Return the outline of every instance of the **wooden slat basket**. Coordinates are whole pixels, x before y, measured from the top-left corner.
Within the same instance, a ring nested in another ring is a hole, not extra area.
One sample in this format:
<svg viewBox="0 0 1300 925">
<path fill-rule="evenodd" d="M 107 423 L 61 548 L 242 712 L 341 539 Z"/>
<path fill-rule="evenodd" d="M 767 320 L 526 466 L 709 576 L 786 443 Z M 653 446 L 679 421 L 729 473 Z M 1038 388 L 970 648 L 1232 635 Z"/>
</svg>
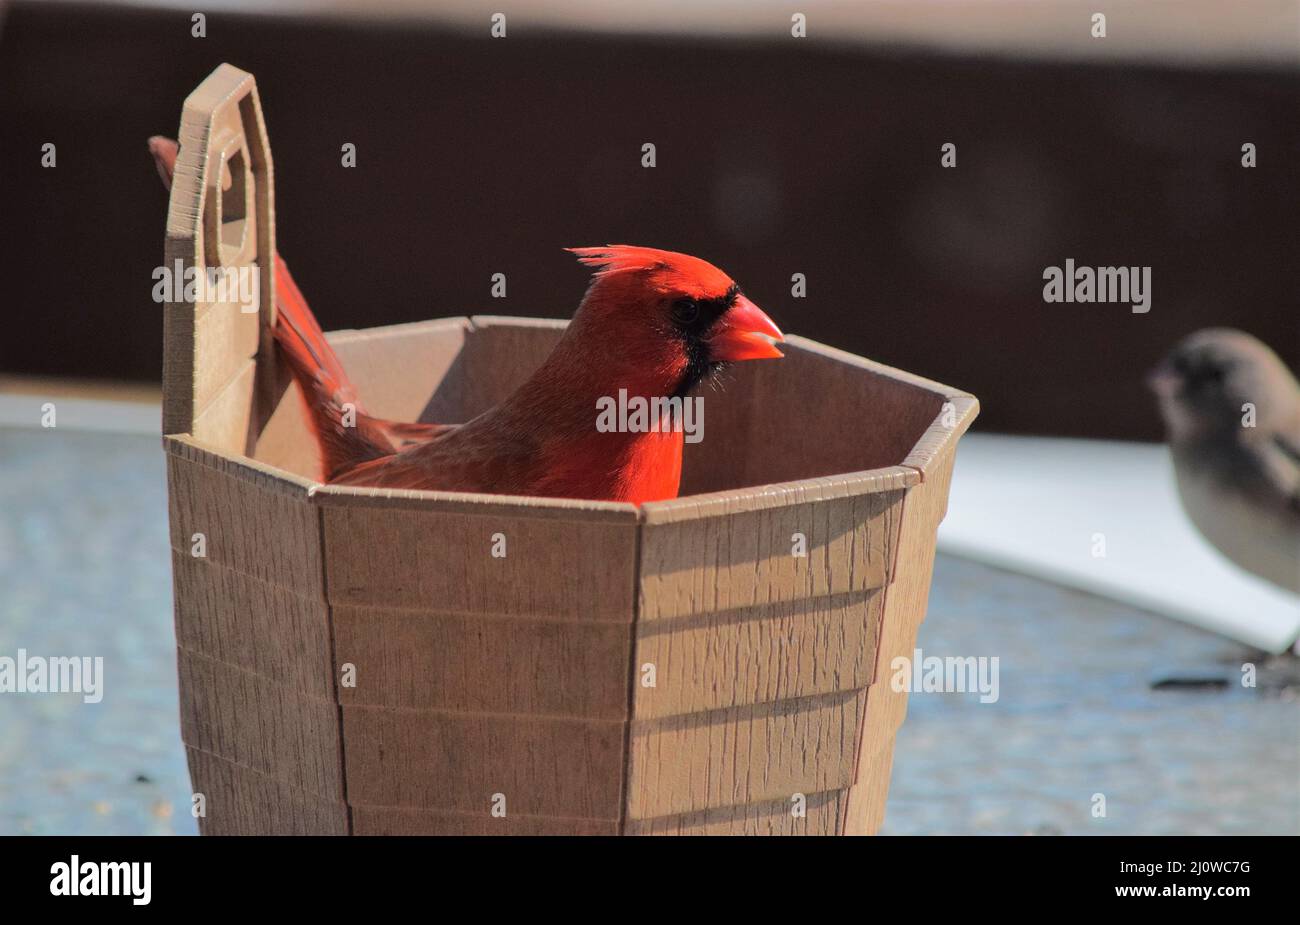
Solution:
<svg viewBox="0 0 1300 925">
<path fill-rule="evenodd" d="M 707 440 L 687 450 L 682 498 L 644 505 L 323 486 L 296 387 L 276 364 L 266 331 L 273 322 L 273 163 L 252 75 L 223 64 L 185 102 L 167 226 L 166 260 L 189 267 L 246 266 L 261 274 L 260 311 L 246 314 L 235 304 L 174 302 L 166 305 L 164 411 L 183 736 L 204 833 L 456 834 L 873 833 L 882 822 L 894 742 L 907 702 L 889 683 L 890 659 L 911 653 L 926 607 L 938 524 L 944 514 L 957 441 L 978 411 L 973 396 L 797 337 L 789 337 L 784 360 L 739 365 L 726 392 L 708 400 Z M 458 317 L 330 335 L 372 412 L 399 420 L 465 421 L 506 397 L 547 356 L 565 323 L 498 317 Z"/>
</svg>

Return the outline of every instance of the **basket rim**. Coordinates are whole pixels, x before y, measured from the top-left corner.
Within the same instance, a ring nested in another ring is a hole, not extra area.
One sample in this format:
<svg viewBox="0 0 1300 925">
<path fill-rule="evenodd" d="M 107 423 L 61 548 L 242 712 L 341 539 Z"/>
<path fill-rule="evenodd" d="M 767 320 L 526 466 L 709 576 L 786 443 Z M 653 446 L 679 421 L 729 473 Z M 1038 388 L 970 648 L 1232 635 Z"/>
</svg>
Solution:
<svg viewBox="0 0 1300 925">
<path fill-rule="evenodd" d="M 927 473 L 971 425 L 979 410 L 979 402 L 972 394 L 792 333 L 786 337 L 785 345 L 899 382 L 942 398 L 945 405 L 921 434 L 906 457 L 893 465 L 689 495 L 638 505 L 622 502 L 496 494 L 329 485 L 249 457 L 233 456 L 186 433 L 163 436 L 168 451 L 205 463 L 194 451 L 223 460 L 223 470 L 260 483 L 275 481 L 283 488 L 325 506 L 377 506 L 476 515 L 511 515 L 655 524 L 739 513 L 889 491 L 906 490 L 925 481 Z M 460 326 L 470 330 L 499 326 L 564 329 L 568 320 L 469 314 L 372 327 L 330 331 L 330 340 L 353 340 L 401 329 Z"/>
</svg>

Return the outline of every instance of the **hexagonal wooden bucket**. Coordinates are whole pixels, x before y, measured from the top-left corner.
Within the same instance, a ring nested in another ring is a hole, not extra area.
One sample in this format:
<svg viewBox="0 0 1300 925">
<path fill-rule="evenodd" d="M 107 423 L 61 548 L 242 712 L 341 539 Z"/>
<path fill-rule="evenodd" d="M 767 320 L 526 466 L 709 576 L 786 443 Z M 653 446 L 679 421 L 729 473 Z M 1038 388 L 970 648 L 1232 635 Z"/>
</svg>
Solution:
<svg viewBox="0 0 1300 925">
<path fill-rule="evenodd" d="M 297 392 L 266 348 L 273 303 L 270 275 L 263 273 L 260 314 L 217 303 L 167 305 L 164 440 L 167 453 L 183 735 L 205 833 L 871 833 L 882 820 L 896 732 L 907 698 L 889 687 L 890 658 L 910 654 L 926 608 L 937 526 L 944 514 L 956 443 L 978 410 L 970 395 L 793 336 L 781 361 L 741 364 L 725 392 L 707 397 L 706 440 L 687 450 L 682 498 L 643 505 L 322 486 Z M 373 413 L 396 419 L 462 422 L 501 401 L 544 360 L 565 323 L 472 316 L 335 334 L 330 337 Z M 186 102 L 168 222 L 167 260 L 200 267 L 223 261 L 267 267 L 274 250 L 271 159 L 252 76 L 223 65 Z M 224 204 L 217 191 L 244 193 L 244 206 Z"/>
</svg>

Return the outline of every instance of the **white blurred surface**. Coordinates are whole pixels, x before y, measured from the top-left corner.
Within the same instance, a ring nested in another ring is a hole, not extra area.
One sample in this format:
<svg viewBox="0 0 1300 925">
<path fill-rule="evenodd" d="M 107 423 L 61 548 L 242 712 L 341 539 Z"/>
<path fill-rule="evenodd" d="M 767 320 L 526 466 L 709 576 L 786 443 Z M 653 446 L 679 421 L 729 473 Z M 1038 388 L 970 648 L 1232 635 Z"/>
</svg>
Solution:
<svg viewBox="0 0 1300 925">
<path fill-rule="evenodd" d="M 631 0 L 526 0 L 509 3 L 486 3 L 481 0 L 208 0 L 198 8 L 189 0 L 99 0 L 107 4 L 175 9 L 187 15 L 202 10 L 210 20 L 226 12 L 442 22 L 488 34 L 490 16 L 498 10 L 507 14 L 507 36 L 555 30 L 791 40 L 791 16 L 798 11 L 806 15 L 807 41 L 892 44 L 926 46 L 963 54 L 978 53 L 1053 60 L 1062 58 L 1125 59 L 1142 63 L 1237 64 L 1300 62 L 1300 2 L 1287 0 L 1112 0 L 1102 5 L 1092 0 L 657 0 L 652 4 Z M 1092 17 L 1097 11 L 1106 14 L 1106 37 L 1092 37 Z"/>
<path fill-rule="evenodd" d="M 63 395 L 11 394 L 0 392 L 0 427 L 33 428 L 43 429 L 46 403 L 54 405 L 54 425 L 50 430 L 90 431 L 161 436 L 161 409 L 157 403 L 132 402 L 68 397 Z"/>
<path fill-rule="evenodd" d="M 1181 510 L 1167 449 L 1161 445 L 1066 439 L 970 434 L 960 442 L 947 515 L 939 531 L 939 547 L 943 551 L 1101 595 L 1170 616 L 1270 652 L 1282 652 L 1300 637 L 1300 598 L 1236 567 L 1201 537 Z M 1093 556 L 1095 534 L 1104 535 L 1105 557 Z"/>
</svg>

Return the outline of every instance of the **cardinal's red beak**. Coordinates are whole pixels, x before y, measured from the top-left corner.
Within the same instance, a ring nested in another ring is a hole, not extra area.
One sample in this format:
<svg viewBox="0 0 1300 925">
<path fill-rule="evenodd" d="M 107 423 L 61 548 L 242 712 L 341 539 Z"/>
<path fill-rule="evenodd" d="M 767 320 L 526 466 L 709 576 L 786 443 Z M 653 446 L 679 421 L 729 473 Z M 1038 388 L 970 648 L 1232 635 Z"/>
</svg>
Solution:
<svg viewBox="0 0 1300 925">
<path fill-rule="evenodd" d="M 773 321 L 751 301 L 743 295 L 738 295 L 733 305 L 720 319 L 715 333 L 708 338 L 710 358 L 715 361 L 736 361 L 767 358 L 776 358 L 784 356 L 772 341 L 784 341 L 783 334 Z"/>
</svg>

